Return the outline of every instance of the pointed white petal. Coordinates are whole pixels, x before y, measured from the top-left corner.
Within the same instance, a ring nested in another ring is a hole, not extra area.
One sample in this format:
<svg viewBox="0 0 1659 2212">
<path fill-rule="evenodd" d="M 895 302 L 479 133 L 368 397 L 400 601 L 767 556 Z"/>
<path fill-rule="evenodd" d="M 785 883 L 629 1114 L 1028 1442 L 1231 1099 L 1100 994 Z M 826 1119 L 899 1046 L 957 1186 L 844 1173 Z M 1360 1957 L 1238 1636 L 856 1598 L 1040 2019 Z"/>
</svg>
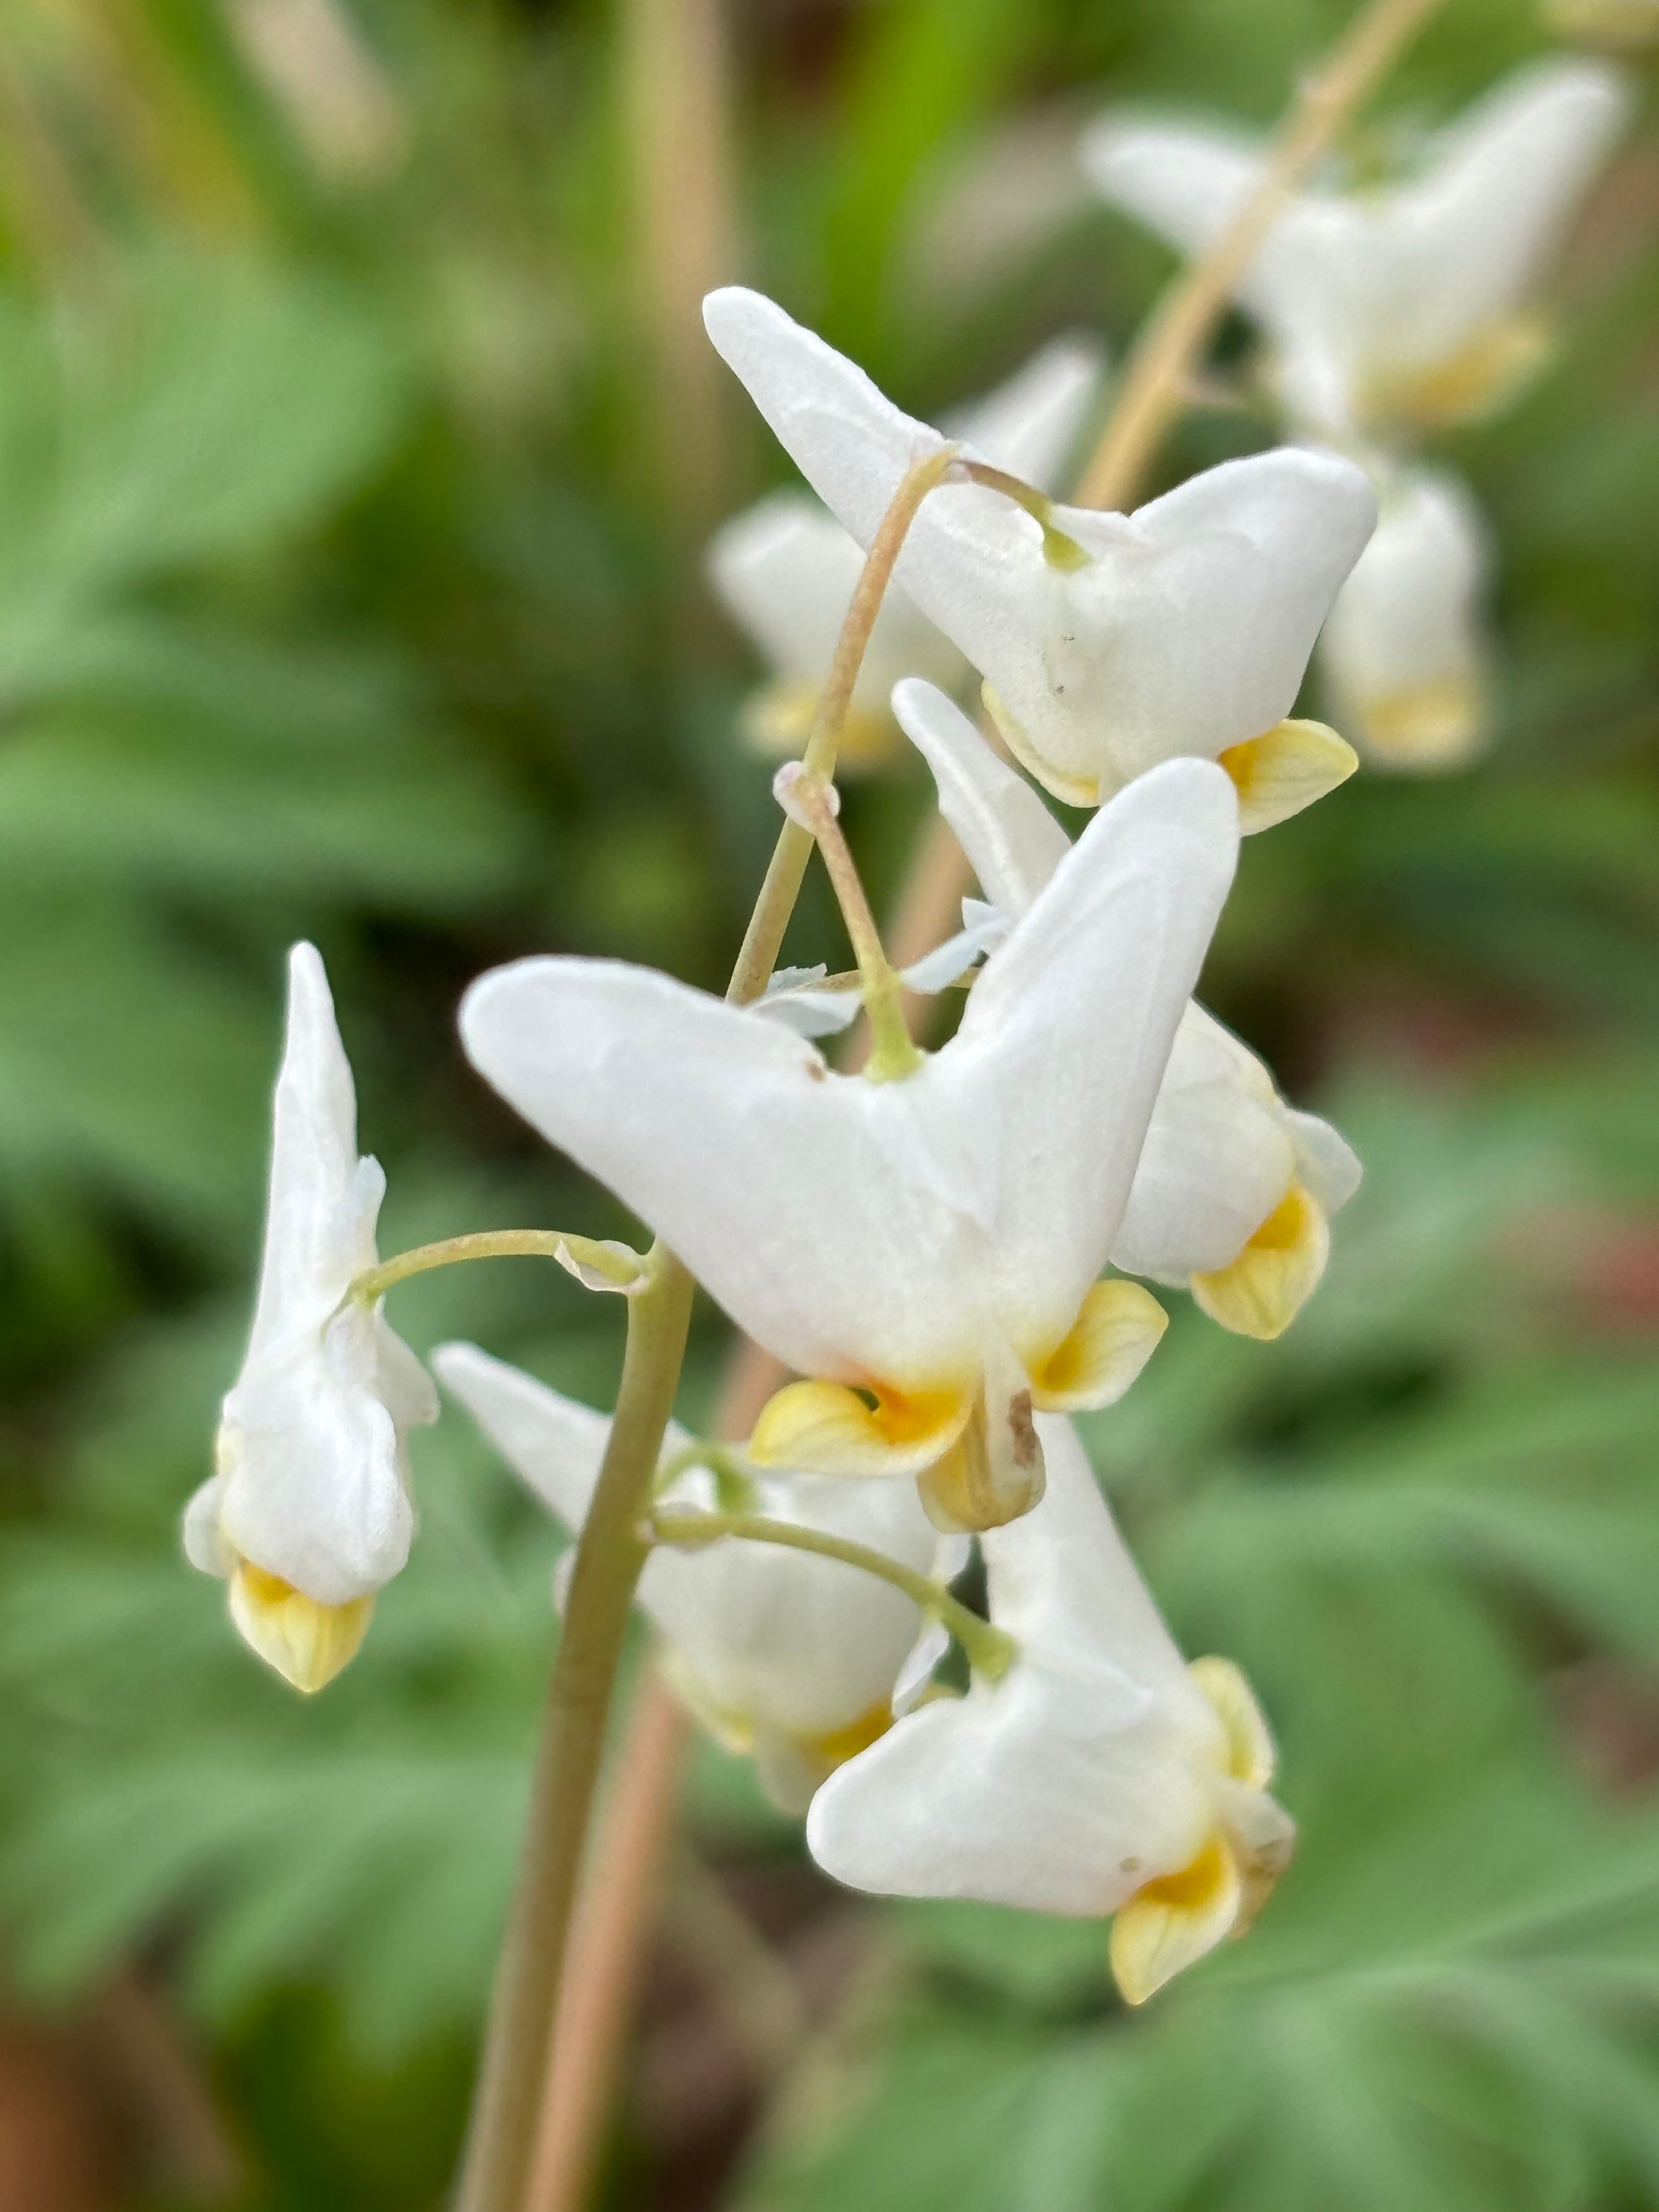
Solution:
<svg viewBox="0 0 1659 2212">
<path fill-rule="evenodd" d="M 235 1565 L 234 1555 L 224 1540 L 221 1516 L 225 1478 L 217 1473 L 198 1488 L 185 1507 L 182 1528 L 183 1546 L 187 1559 L 198 1570 L 221 1578 L 228 1577 Z"/>
<path fill-rule="evenodd" d="M 981 1126 L 994 1127 L 1000 1148 L 994 1245 L 1001 1287 L 998 1304 L 1023 1358 L 1046 1357 L 1066 1334 L 1115 1241 L 1174 1036 L 1230 884 L 1238 848 L 1237 807 L 1224 774 L 1208 763 L 1178 760 L 1153 771 L 1101 810 L 975 986 L 957 1036 L 933 1064 Z"/>
<path fill-rule="evenodd" d="M 878 1086 L 830 1072 L 817 1050 L 759 1014 L 735 1008 L 647 971 L 605 962 L 544 958 L 496 970 L 471 987 L 460 1011 L 463 1041 L 476 1066 L 546 1137 L 610 1187 L 670 1243 L 738 1325 L 805 1374 L 946 1381 L 974 1364 L 983 1268 L 973 1265 L 974 1223 L 988 1213 L 994 1175 L 994 1135 L 957 1108 L 933 1062 L 909 1082 Z"/>
<path fill-rule="evenodd" d="M 1349 1202 L 1358 1188 L 1363 1175 L 1361 1162 L 1343 1137 L 1329 1122 L 1315 1115 L 1284 1107 L 1284 1122 L 1296 1152 L 1298 1178 L 1328 1215 L 1333 1216 Z"/>
<path fill-rule="evenodd" d="M 1012 917 L 1000 908 L 980 905 L 978 912 L 969 919 L 966 910 L 972 902 L 964 900 L 964 926 L 960 932 L 900 971 L 900 979 L 909 991 L 922 994 L 938 994 L 962 979 L 981 957 L 1006 939 L 1013 925 Z"/>
<path fill-rule="evenodd" d="M 1107 112 L 1085 134 L 1079 149 L 1086 174 L 1106 198 L 1139 216 L 1189 256 L 1204 252 L 1234 218 L 1260 179 L 1266 162 L 1259 144 L 1247 136 L 1218 126 L 1147 118 L 1126 111 Z"/>
<path fill-rule="evenodd" d="M 1346 727 L 1379 762 L 1406 767 L 1437 767 L 1462 762 L 1486 733 L 1490 659 L 1483 611 L 1492 562 L 1488 532 L 1472 500 L 1455 478 L 1417 470 L 1388 487 L 1376 532 L 1340 594 L 1321 642 L 1322 660 Z"/>
<path fill-rule="evenodd" d="M 1271 1080 L 1261 1062 L 1200 1008 L 1193 1005 L 1183 1016 L 1151 1122 L 1112 1261 L 1123 1272 L 1182 1285 L 1191 1274 L 1227 1267 L 1285 1196 L 1295 1171 L 1297 1153 Z"/>
<path fill-rule="evenodd" d="M 1035 791 L 998 755 L 955 702 L 927 682 L 912 679 L 897 685 L 892 695 L 893 711 L 905 733 L 922 753 L 934 775 L 941 811 L 969 860 L 988 898 L 1013 917 L 1024 914 L 1070 849 L 1070 840 Z"/>
<path fill-rule="evenodd" d="M 465 1406 L 496 1449 L 572 1534 L 580 1533 L 603 1458 L 611 1425 L 608 1419 L 470 1344 L 453 1341 L 439 1346 L 432 1354 L 432 1365 L 445 1389 Z M 680 1431 L 665 1447 L 672 1451 L 685 1440 Z"/>
</svg>

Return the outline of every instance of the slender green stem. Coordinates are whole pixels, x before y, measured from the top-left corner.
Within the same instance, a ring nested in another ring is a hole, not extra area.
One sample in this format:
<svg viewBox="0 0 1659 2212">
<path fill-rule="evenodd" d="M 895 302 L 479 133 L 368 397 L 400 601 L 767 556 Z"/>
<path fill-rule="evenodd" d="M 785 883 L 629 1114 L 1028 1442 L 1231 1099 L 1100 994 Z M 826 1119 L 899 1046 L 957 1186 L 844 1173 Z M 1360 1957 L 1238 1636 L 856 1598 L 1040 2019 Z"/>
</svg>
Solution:
<svg viewBox="0 0 1659 2212">
<path fill-rule="evenodd" d="M 946 444 L 911 465 L 901 482 L 872 540 L 842 630 L 829 678 L 818 702 L 802 759 L 807 771 L 832 781 L 840 736 L 867 644 L 904 539 L 924 499 L 946 477 L 957 457 L 957 447 Z M 775 967 L 814 845 L 810 833 L 791 820 L 780 834 L 726 994 L 732 1003 L 746 1004 L 760 997 Z"/>
<path fill-rule="evenodd" d="M 659 1247 L 649 1258 L 650 1285 L 628 1302 L 628 1340 L 617 1404 L 603 1463 L 580 1540 L 539 1742 L 520 1875 L 493 1992 L 489 2024 L 455 2212 L 523 2212 L 563 1962 L 615 1680 L 635 1589 L 650 1547 L 641 1532 L 684 1358 L 694 1285 L 684 1267 Z"/>
<path fill-rule="evenodd" d="M 393 1286 L 421 1273 L 463 1262 L 505 1256 L 550 1257 L 565 1267 L 591 1270 L 621 1291 L 641 1280 L 647 1264 L 643 1256 L 618 1243 L 591 1239 L 559 1231 L 510 1231 L 465 1235 L 411 1249 L 356 1277 L 347 1291 L 346 1301 L 372 1305 Z"/>
<path fill-rule="evenodd" d="M 1089 564 L 1091 556 L 1076 539 L 1057 527 L 1053 520 L 1056 503 L 1050 496 L 1021 479 L 987 463 L 959 462 L 960 472 L 973 483 L 1000 493 L 1036 520 L 1042 530 L 1044 555 L 1051 566 L 1070 574 Z"/>
<path fill-rule="evenodd" d="M 872 1548 L 819 1529 L 777 1521 L 763 1516 L 658 1507 L 650 1516 L 649 1529 L 654 1540 L 672 1545 L 695 1546 L 727 1538 L 764 1543 L 836 1559 L 884 1580 L 912 1599 L 926 1616 L 941 1622 L 961 1645 L 975 1670 L 993 1680 L 1002 1678 L 1018 1653 L 1016 1640 L 959 1602 L 942 1583 Z"/>
<path fill-rule="evenodd" d="M 1369 0 L 1320 65 L 1308 73 L 1271 149 L 1258 182 L 1214 244 L 1177 279 L 1143 331 L 1130 357 L 1109 423 L 1075 496 L 1079 505 L 1122 509 L 1133 504 L 1159 443 L 1184 406 L 1189 375 L 1234 290 L 1289 199 L 1333 144 L 1341 130 L 1443 0 Z"/>
</svg>

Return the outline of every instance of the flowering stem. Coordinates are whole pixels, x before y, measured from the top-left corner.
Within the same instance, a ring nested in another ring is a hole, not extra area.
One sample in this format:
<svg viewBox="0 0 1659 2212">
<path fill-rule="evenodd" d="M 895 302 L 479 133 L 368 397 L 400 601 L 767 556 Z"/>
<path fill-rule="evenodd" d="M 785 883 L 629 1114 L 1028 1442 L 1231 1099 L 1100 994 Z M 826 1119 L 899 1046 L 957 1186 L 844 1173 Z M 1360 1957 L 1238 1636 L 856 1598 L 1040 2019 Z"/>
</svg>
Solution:
<svg viewBox="0 0 1659 2212">
<path fill-rule="evenodd" d="M 872 540 L 842 630 L 831 669 L 816 710 L 803 757 L 804 769 L 828 781 L 833 780 L 840 735 L 867 645 L 904 539 L 924 499 L 950 473 L 957 449 L 947 444 L 913 464 L 902 480 Z M 776 962 L 814 845 L 811 835 L 791 820 L 780 834 L 726 994 L 732 1003 L 746 1004 L 760 997 Z"/>
<path fill-rule="evenodd" d="M 1130 357 L 1116 404 L 1075 497 L 1079 505 L 1119 509 L 1133 505 L 1158 446 L 1185 404 L 1190 374 L 1241 276 L 1254 259 L 1285 205 L 1409 42 L 1441 3 L 1441 0 L 1369 0 L 1324 61 L 1305 76 L 1256 185 L 1209 251 L 1178 279 L 1144 329 Z"/>
<path fill-rule="evenodd" d="M 727 1538 L 770 1544 L 836 1559 L 882 1579 L 909 1596 L 927 1617 L 944 1625 L 962 1647 L 974 1669 L 992 1681 L 1002 1678 L 1018 1653 L 1016 1641 L 956 1600 L 943 1584 L 874 1549 L 819 1529 L 780 1522 L 765 1516 L 657 1508 L 647 1523 L 653 1541 L 691 1547 Z"/>
<path fill-rule="evenodd" d="M 641 1532 L 684 1359 L 694 1285 L 682 1263 L 659 1247 L 647 1258 L 647 1286 L 628 1301 L 628 1339 L 618 1399 L 603 1463 L 580 1540 L 538 1747 L 520 1874 L 492 1996 L 491 2014 L 454 2212 L 523 2212 L 550 2034 L 611 1702 L 634 1591 L 650 1547 Z"/>
<path fill-rule="evenodd" d="M 1054 526 L 1053 520 L 1056 502 L 1048 495 L 1012 474 L 986 463 L 958 462 L 959 472 L 976 485 L 999 492 L 1036 520 L 1042 530 L 1044 555 L 1050 565 L 1064 572 L 1072 573 L 1087 565 L 1091 556 L 1077 540 Z"/>
<path fill-rule="evenodd" d="M 568 1268 L 576 1266 L 596 1272 L 621 1291 L 640 1282 L 647 1267 L 645 1259 L 622 1244 L 554 1231 L 510 1231 L 465 1235 L 414 1248 L 354 1278 L 343 1300 L 371 1306 L 395 1285 L 421 1273 L 461 1262 L 504 1256 L 538 1256 L 551 1258 Z"/>
</svg>

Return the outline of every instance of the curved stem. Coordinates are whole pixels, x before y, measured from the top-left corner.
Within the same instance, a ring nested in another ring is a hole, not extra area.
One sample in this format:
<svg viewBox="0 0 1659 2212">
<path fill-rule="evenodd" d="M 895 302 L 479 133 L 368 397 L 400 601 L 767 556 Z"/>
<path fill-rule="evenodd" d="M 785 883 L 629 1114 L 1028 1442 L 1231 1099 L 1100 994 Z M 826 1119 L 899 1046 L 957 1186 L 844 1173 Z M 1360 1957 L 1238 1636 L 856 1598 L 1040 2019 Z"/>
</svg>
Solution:
<svg viewBox="0 0 1659 2212">
<path fill-rule="evenodd" d="M 646 1259 L 623 1244 L 555 1231 L 511 1231 L 469 1234 L 435 1242 L 398 1255 L 354 1279 L 343 1300 L 373 1305 L 392 1287 L 421 1273 L 462 1262 L 504 1256 L 549 1257 L 568 1269 L 577 1267 L 593 1271 L 620 1291 L 641 1281 L 647 1267 Z"/>
<path fill-rule="evenodd" d="M 521 2212 L 533 2149 L 546 2057 L 613 1687 L 635 1585 L 649 1550 L 641 1533 L 684 1359 L 694 1285 L 682 1263 L 659 1248 L 651 1255 L 649 1286 L 628 1302 L 628 1339 L 617 1405 L 603 1463 L 580 1540 L 538 1747 L 520 1874 L 493 1993 L 489 2024 L 455 2212 Z"/>
<path fill-rule="evenodd" d="M 647 1524 L 654 1540 L 674 1545 L 698 1545 L 728 1538 L 769 1544 L 838 1560 L 884 1581 L 909 1596 L 927 1617 L 940 1621 L 961 1645 L 975 1670 L 994 1681 L 1005 1674 L 1018 1652 L 1015 1640 L 960 1603 L 942 1583 L 872 1548 L 819 1529 L 784 1522 L 758 1515 L 657 1508 Z"/>
<path fill-rule="evenodd" d="M 1291 197 L 1334 142 L 1342 128 L 1443 0 L 1370 0 L 1324 61 L 1305 77 L 1255 186 L 1218 239 L 1175 283 L 1135 343 L 1109 422 L 1075 495 L 1079 505 L 1121 509 L 1133 505 L 1158 446 L 1186 402 L 1188 377 L 1236 287 Z"/>
<path fill-rule="evenodd" d="M 839 739 L 860 668 L 904 538 L 925 497 L 945 478 L 956 459 L 957 447 L 947 444 L 912 465 L 902 480 L 872 540 L 841 633 L 831 669 L 818 702 L 803 757 L 804 769 L 827 781 L 833 781 Z M 812 835 L 794 822 L 786 822 L 778 840 L 726 995 L 733 1003 L 746 1004 L 760 997 L 775 967 L 813 848 Z"/>
</svg>

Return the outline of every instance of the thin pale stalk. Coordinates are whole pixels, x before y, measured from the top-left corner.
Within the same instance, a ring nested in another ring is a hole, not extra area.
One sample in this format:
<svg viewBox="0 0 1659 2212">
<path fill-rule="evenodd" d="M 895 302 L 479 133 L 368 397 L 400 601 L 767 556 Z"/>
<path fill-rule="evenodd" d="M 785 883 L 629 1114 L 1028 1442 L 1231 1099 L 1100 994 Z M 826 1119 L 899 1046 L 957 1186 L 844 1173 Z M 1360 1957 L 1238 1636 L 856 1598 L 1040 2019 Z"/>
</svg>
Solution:
<svg viewBox="0 0 1659 2212">
<path fill-rule="evenodd" d="M 1192 374 L 1231 297 L 1286 204 L 1443 0 L 1370 0 L 1352 21 L 1336 47 L 1307 76 L 1271 149 L 1261 181 L 1215 244 L 1173 286 L 1135 344 L 1109 423 L 1079 485 L 1078 505 L 1125 509 L 1137 500 L 1159 445 L 1186 404 Z"/>
<path fill-rule="evenodd" d="M 956 447 L 945 445 L 913 465 L 901 482 L 871 544 L 842 630 L 830 674 L 818 703 L 802 760 L 807 772 L 833 781 L 840 735 L 865 653 L 902 544 L 923 499 L 943 480 L 955 457 Z M 780 834 L 726 994 L 732 1003 L 749 1003 L 762 994 L 774 969 L 815 842 L 810 832 L 787 821 Z"/>
<path fill-rule="evenodd" d="M 346 1297 L 359 1304 L 372 1304 L 393 1286 L 418 1273 L 459 1263 L 498 1257 L 532 1256 L 550 1258 L 568 1267 L 573 1261 L 594 1270 L 621 1289 L 641 1279 L 646 1264 L 641 1256 L 623 1246 L 556 1231 L 512 1231 L 474 1233 L 446 1239 L 400 1254 L 353 1279 Z"/>
<path fill-rule="evenodd" d="M 1006 1673 L 1016 1653 L 1013 1640 L 955 1599 L 943 1584 L 873 1548 L 817 1528 L 791 1524 L 757 1515 L 661 1508 L 652 1515 L 649 1528 L 658 1541 L 689 1547 L 727 1538 L 766 1544 L 840 1561 L 889 1583 L 912 1599 L 926 1616 L 941 1623 L 958 1642 L 975 1668 L 994 1680 Z"/>
<path fill-rule="evenodd" d="M 672 1254 L 653 1254 L 652 1285 L 628 1302 L 628 1340 L 618 1400 L 603 1464 L 580 1541 L 539 1741 L 519 1880 L 501 1958 L 456 2212 L 523 2212 L 555 2010 L 612 1692 L 634 1593 L 648 1548 L 641 1533 L 683 1363 L 693 1292 L 692 1279 Z"/>
</svg>

